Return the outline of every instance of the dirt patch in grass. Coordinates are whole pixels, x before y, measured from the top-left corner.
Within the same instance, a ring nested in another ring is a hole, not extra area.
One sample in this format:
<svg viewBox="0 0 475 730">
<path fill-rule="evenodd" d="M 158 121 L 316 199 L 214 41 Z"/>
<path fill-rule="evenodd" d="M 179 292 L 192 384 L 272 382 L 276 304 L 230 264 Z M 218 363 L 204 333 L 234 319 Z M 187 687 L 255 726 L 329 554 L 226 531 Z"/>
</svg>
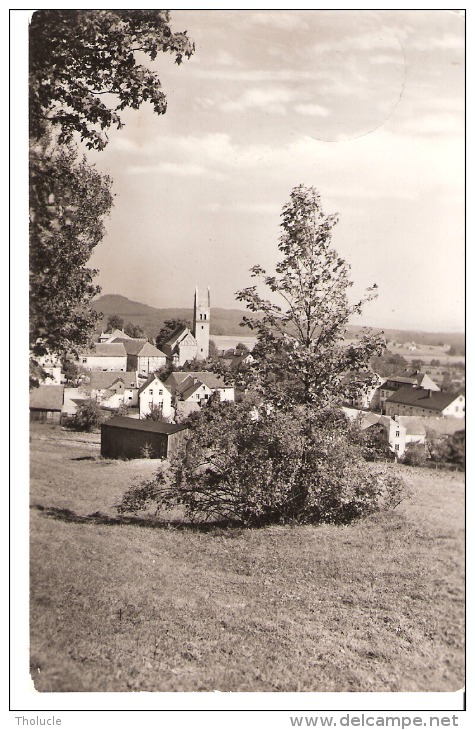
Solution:
<svg viewBox="0 0 475 730">
<path fill-rule="evenodd" d="M 92 455 L 88 446 L 33 439 L 31 447 L 31 673 L 39 691 L 346 691 L 453 691 L 463 686 L 464 554 L 463 476 L 399 467 L 410 482 L 412 497 L 393 512 L 377 515 L 349 526 L 272 527 L 256 530 L 212 528 L 205 532 L 149 519 L 120 521 L 114 506 L 133 480 L 152 474 L 158 463 L 148 460 L 120 462 L 80 458 Z"/>
</svg>

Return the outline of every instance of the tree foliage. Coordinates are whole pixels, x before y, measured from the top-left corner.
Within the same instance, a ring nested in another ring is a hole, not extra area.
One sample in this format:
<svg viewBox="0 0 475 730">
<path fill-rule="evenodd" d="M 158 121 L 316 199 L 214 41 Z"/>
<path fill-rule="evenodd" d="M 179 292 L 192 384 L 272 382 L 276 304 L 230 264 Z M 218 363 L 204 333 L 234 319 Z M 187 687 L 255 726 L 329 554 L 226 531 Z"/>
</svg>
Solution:
<svg viewBox="0 0 475 730">
<path fill-rule="evenodd" d="M 90 306 L 90 300 L 101 290 L 92 282 L 96 271 L 86 266 L 94 248 L 101 240 L 105 232 L 103 220 L 112 207 L 111 180 L 106 176 L 101 175 L 83 159 L 78 158 L 76 149 L 72 144 L 59 148 L 45 137 L 30 149 L 30 347 L 34 355 L 42 355 L 49 351 L 61 354 L 78 351 L 76 347 L 87 344 L 99 316 Z"/>
<path fill-rule="evenodd" d="M 352 400 L 361 387 L 374 383 L 374 373 L 368 364 L 372 355 L 380 355 L 386 345 L 381 335 L 372 336 L 365 330 L 357 340 L 349 343 L 344 342 L 345 331 L 351 315 L 361 314 L 364 304 L 376 296 L 376 285 L 368 289 L 362 299 L 353 304 L 348 302 L 347 291 L 352 285 L 349 279 L 349 266 L 331 246 L 332 230 L 338 219 L 336 215 L 326 216 L 323 212 L 319 195 L 314 188 L 299 186 L 292 190 L 289 203 L 283 207 L 279 248 L 282 258 L 276 267 L 276 275 L 268 275 L 259 264 L 250 269 L 253 277 L 258 277 L 268 288 L 271 298 L 265 300 L 254 285 L 237 292 L 237 299 L 260 317 L 244 317 L 244 323 L 257 333 L 258 341 L 253 350 L 254 363 L 248 368 L 254 387 L 282 404 L 289 401 L 325 405 L 338 399 Z"/>
<path fill-rule="evenodd" d="M 160 330 L 156 338 L 156 345 L 159 349 L 173 333 L 178 329 L 182 327 L 188 327 L 191 331 L 191 325 L 190 321 L 182 318 L 173 318 L 164 321 L 164 325 Z"/>
<path fill-rule="evenodd" d="M 166 10 L 52 10 L 42 9 L 34 12 L 30 26 L 29 55 L 30 89 L 29 107 L 30 113 L 30 136 L 37 140 L 44 134 L 45 122 L 59 128 L 59 143 L 70 142 L 74 133 L 78 133 L 89 148 L 103 149 L 107 142 L 107 130 L 112 126 L 122 128 L 120 112 L 127 108 L 138 109 L 142 103 L 151 103 L 156 113 L 163 114 L 166 110 L 166 99 L 156 72 L 139 63 L 140 55 L 155 60 L 159 52 L 172 53 L 177 64 L 193 53 L 195 47 L 184 32 L 172 32 L 170 25 L 170 13 Z"/>
<path fill-rule="evenodd" d="M 106 327 L 106 331 L 112 332 L 116 329 L 122 330 L 124 326 L 124 320 L 119 315 L 114 314 L 109 316 Z"/>
<path fill-rule="evenodd" d="M 133 323 L 127 323 L 124 328 L 124 333 L 133 338 L 142 338 L 146 336 L 142 327 Z"/>
<path fill-rule="evenodd" d="M 103 413 L 99 405 L 95 399 L 88 399 L 78 405 L 74 421 L 76 427 L 81 430 L 87 431 L 91 431 L 99 427 L 104 419 Z"/>
<path fill-rule="evenodd" d="M 246 403 L 240 404 L 213 402 L 189 419 L 190 434 L 180 453 L 173 458 L 169 471 L 160 470 L 155 478 L 128 490 L 118 508 L 120 512 L 136 512 L 154 505 L 160 510 L 182 505 L 189 519 L 228 520 L 249 526 L 283 522 L 323 522 L 346 523 L 377 510 L 393 508 L 402 499 L 403 487 L 400 479 L 382 468 L 367 464 L 362 457 L 360 448 L 352 439 L 350 426 L 342 413 L 330 409 L 318 410 L 305 406 L 290 413 L 277 410 L 261 410 L 257 419 Z"/>
<path fill-rule="evenodd" d="M 427 458 L 427 454 L 426 449 L 424 445 L 419 443 L 410 443 L 406 445 L 406 447 L 402 459 L 403 463 L 412 466 L 423 466 L 426 462 Z"/>
</svg>

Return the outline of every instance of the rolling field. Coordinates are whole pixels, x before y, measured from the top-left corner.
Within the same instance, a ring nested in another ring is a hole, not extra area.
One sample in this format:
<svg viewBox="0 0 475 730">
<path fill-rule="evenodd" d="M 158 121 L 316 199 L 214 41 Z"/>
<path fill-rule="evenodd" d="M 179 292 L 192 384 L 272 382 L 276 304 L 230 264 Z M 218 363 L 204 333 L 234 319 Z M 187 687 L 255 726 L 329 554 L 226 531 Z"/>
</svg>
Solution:
<svg viewBox="0 0 475 730">
<path fill-rule="evenodd" d="M 190 527 L 172 514 L 168 522 L 149 515 L 118 519 L 115 506 L 131 482 L 153 474 L 157 464 L 152 460 L 112 461 L 100 459 L 97 437 L 67 434 L 59 429 L 35 424 L 31 434 L 31 673 L 37 690 L 45 692 L 118 691 L 375 691 L 454 691 L 464 685 L 464 475 L 400 467 L 413 495 L 394 512 L 377 515 L 349 526 L 271 527 L 255 530 Z"/>
</svg>

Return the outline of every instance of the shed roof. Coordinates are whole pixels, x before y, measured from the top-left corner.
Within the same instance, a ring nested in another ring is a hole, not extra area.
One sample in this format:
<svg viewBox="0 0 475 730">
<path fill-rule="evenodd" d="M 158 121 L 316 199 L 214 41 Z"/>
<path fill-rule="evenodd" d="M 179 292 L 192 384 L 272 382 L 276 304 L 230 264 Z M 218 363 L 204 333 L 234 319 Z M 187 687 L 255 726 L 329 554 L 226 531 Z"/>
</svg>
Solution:
<svg viewBox="0 0 475 730">
<path fill-rule="evenodd" d="M 166 422 L 149 420 L 150 419 L 136 419 L 124 416 L 115 416 L 102 424 L 102 428 L 112 428 L 127 429 L 144 432 L 170 434 L 187 429 L 186 425 L 178 424 L 171 424 Z"/>
<path fill-rule="evenodd" d="M 40 385 L 39 387 L 35 388 L 30 391 L 30 409 L 61 411 L 63 405 L 64 395 L 64 385 Z"/>
</svg>

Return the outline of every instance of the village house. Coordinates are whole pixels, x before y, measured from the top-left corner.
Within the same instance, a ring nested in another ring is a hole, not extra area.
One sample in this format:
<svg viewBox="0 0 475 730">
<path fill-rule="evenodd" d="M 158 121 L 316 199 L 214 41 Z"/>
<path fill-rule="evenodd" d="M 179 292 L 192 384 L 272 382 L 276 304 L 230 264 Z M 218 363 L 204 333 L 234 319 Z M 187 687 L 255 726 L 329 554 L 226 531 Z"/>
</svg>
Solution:
<svg viewBox="0 0 475 730">
<path fill-rule="evenodd" d="M 130 339 L 125 339 L 115 340 L 115 343 L 119 343 L 124 347 L 126 354 L 127 369 L 130 371 L 134 370 L 138 372 L 139 376 L 148 376 L 152 373 L 156 372 L 166 366 L 167 359 L 165 354 L 145 339 Z"/>
<path fill-rule="evenodd" d="M 394 375 L 385 379 L 383 383 L 379 386 L 377 391 L 378 395 L 373 398 L 373 407 L 379 408 L 383 414 L 385 411 L 385 403 L 387 399 L 400 389 L 409 387 L 416 388 L 423 388 L 434 391 L 440 391 L 439 386 L 425 373 L 416 370 L 411 372 L 405 372 L 400 375 Z"/>
<path fill-rule="evenodd" d="M 132 339 L 126 333 L 119 329 L 115 329 L 110 333 L 104 333 L 102 330 L 98 338 L 98 343 L 109 343 L 113 342 L 118 339 L 125 339 L 123 340 Z"/>
<path fill-rule="evenodd" d="M 424 424 L 425 419 L 414 416 L 396 416 L 392 417 L 371 412 L 345 407 L 342 410 L 350 420 L 355 420 L 363 432 L 373 428 L 383 429 L 387 435 L 387 441 L 389 449 L 393 454 L 399 458 L 403 456 L 408 444 L 417 443 L 424 445 L 426 441 L 426 434 L 427 430 Z"/>
<path fill-rule="evenodd" d="M 173 332 L 162 345 L 163 350 L 169 363 L 176 367 L 180 367 L 194 360 L 206 360 L 209 356 L 209 343 L 211 310 L 210 309 L 210 292 L 209 287 L 205 297 L 200 296 L 198 289 L 196 286 L 194 298 L 194 310 L 192 331 L 184 325 Z"/>
<path fill-rule="evenodd" d="M 172 394 L 171 389 L 156 376 L 152 373 L 140 387 L 138 391 L 139 407 L 140 418 L 144 418 L 155 408 L 160 409 L 162 417 L 165 419 L 173 418 L 174 414 L 172 406 Z"/>
<path fill-rule="evenodd" d="M 58 355 L 51 353 L 47 353 L 44 355 L 34 357 L 42 369 L 46 373 L 46 377 L 41 382 L 45 385 L 60 385 L 62 382 L 62 378 L 61 361 Z"/>
<path fill-rule="evenodd" d="M 142 420 L 120 416 L 116 416 L 101 425 L 101 455 L 106 458 L 142 458 L 146 455 L 150 458 L 166 459 L 175 453 L 187 432 L 186 426 L 150 420 Z"/>
<path fill-rule="evenodd" d="M 88 397 L 96 399 L 102 407 L 109 409 L 115 409 L 125 405 L 133 407 L 138 405 L 138 393 L 139 385 L 137 371 L 111 371 L 107 372 L 97 371 L 90 371 L 85 377 L 79 389 L 81 393 L 83 393 Z"/>
<path fill-rule="evenodd" d="M 238 370 L 242 366 L 248 365 L 254 362 L 254 358 L 250 352 L 244 352 L 237 350 L 231 349 L 226 351 L 222 357 L 223 363 L 227 367 L 232 370 Z"/>
<path fill-rule="evenodd" d="M 465 397 L 461 394 L 457 395 L 452 393 L 449 393 L 422 388 L 405 387 L 399 389 L 386 399 L 384 407 L 385 414 L 391 416 L 399 415 L 430 416 L 451 416 L 457 418 L 465 418 Z"/>
<path fill-rule="evenodd" d="M 177 400 L 186 401 L 190 400 L 198 402 L 208 400 L 211 394 L 217 392 L 221 401 L 234 401 L 235 397 L 234 386 L 227 385 L 223 379 L 214 373 L 207 371 L 195 371 L 191 372 L 182 371 L 178 372 L 172 372 L 165 381 L 165 384 L 169 386 L 173 395 L 175 396 Z"/>
<path fill-rule="evenodd" d="M 78 356 L 78 360 L 83 369 L 88 370 L 117 371 L 127 371 L 127 353 L 121 341 L 115 343 L 96 343 L 94 348 L 81 351 Z"/>
</svg>

